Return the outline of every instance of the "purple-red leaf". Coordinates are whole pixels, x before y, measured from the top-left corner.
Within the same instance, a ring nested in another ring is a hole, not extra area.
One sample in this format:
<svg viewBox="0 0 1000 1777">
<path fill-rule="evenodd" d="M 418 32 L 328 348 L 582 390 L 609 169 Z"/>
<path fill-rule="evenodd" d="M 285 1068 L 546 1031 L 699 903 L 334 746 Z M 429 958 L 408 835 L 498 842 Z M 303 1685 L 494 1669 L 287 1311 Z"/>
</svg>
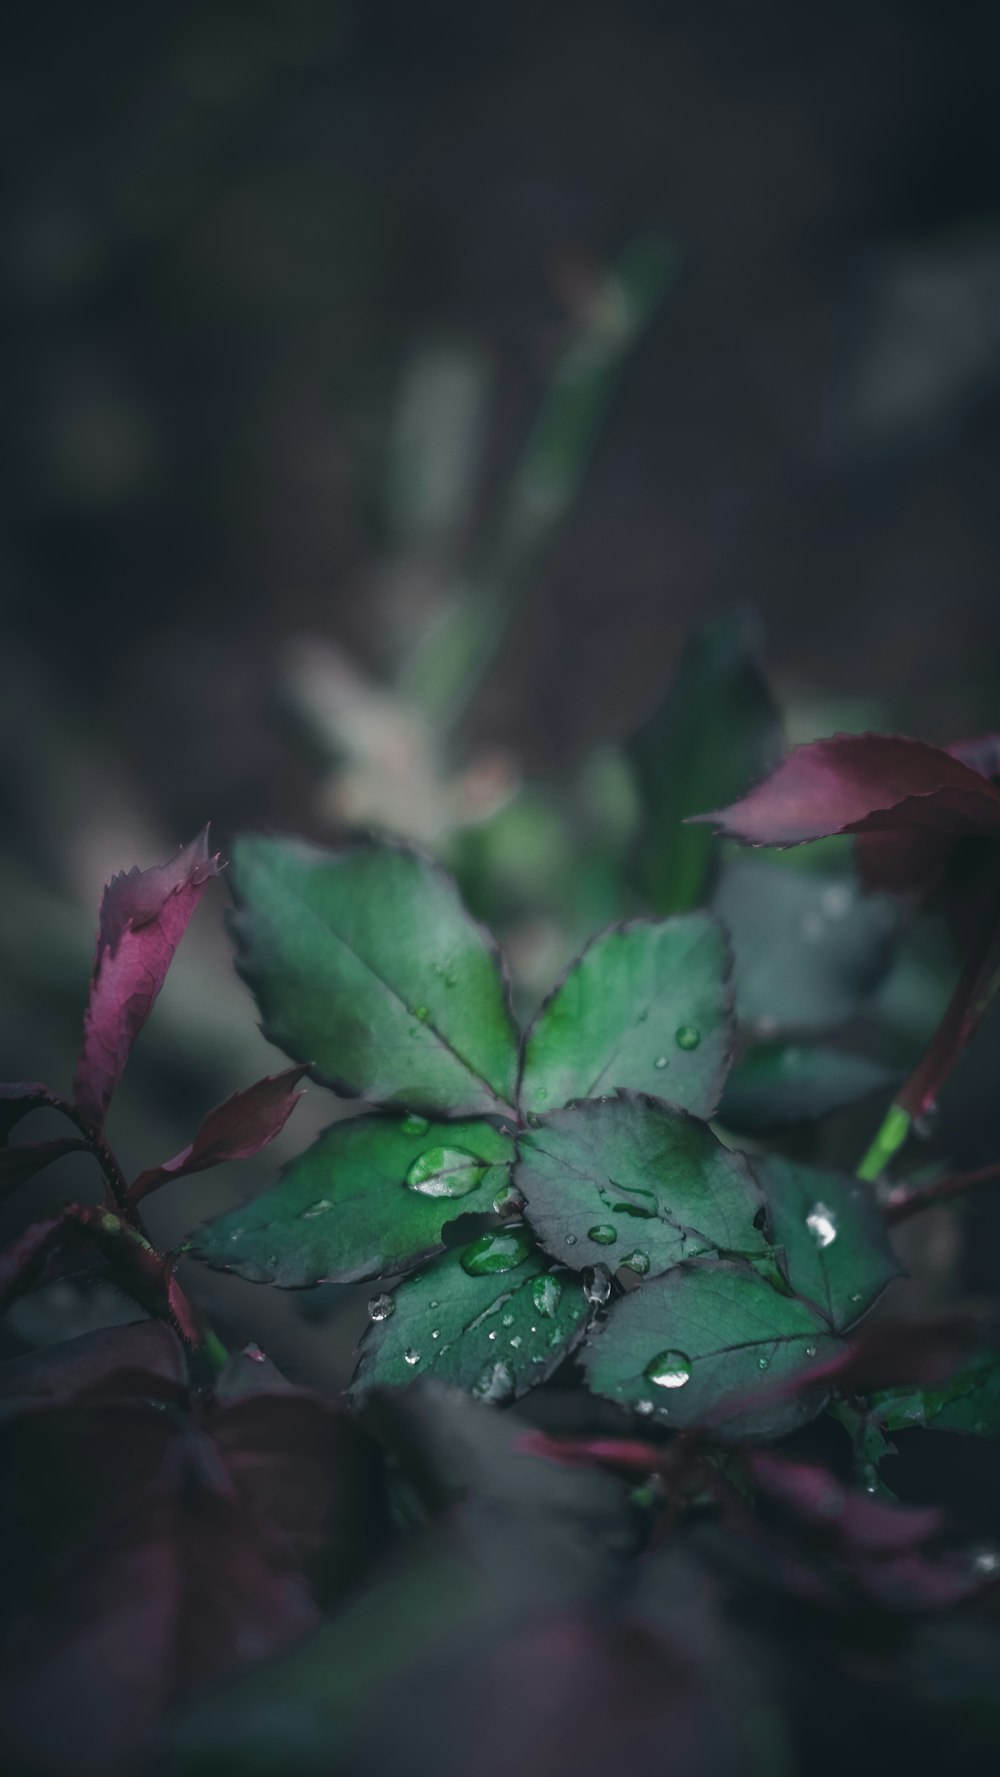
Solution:
<svg viewBox="0 0 1000 1777">
<path fill-rule="evenodd" d="M 172 1260 L 156 1252 L 136 1230 L 100 1206 L 72 1204 L 57 1215 L 31 1225 L 12 1245 L 0 1252 L 0 1314 L 17 1298 L 82 1259 L 94 1255 L 104 1259 L 113 1282 L 151 1315 L 168 1317 L 189 1344 L 200 1343 L 200 1330 L 193 1310 L 174 1275 Z"/>
<path fill-rule="evenodd" d="M 118 874 L 109 884 L 102 899 L 94 970 L 84 1024 L 84 1040 L 75 1076 L 75 1101 L 83 1116 L 97 1129 L 101 1128 L 113 1093 L 135 1041 L 162 986 L 171 961 L 208 880 L 218 872 L 218 858 L 208 853 L 207 829 L 165 865 Z"/>
<path fill-rule="evenodd" d="M 45 1106 L 59 1107 L 61 1102 L 51 1090 L 40 1082 L 0 1082 L 0 1141 L 6 1141 L 11 1131 L 23 1117 L 33 1110 Z"/>
<path fill-rule="evenodd" d="M 174 1330 L 162 1322 L 145 1320 L 102 1329 L 0 1363 L 0 1399 L 22 1409 L 26 1403 L 59 1400 L 105 1387 L 111 1378 L 140 1372 L 160 1383 L 184 1387 L 187 1377 L 184 1349 Z"/>
<path fill-rule="evenodd" d="M 955 836 L 970 833 L 1000 836 L 1000 787 L 949 751 L 907 737 L 868 734 L 859 736 L 837 735 L 792 750 L 765 780 L 732 806 L 697 818 L 714 822 L 724 834 L 747 844 L 788 847 L 835 834 L 860 833 Z"/>
<path fill-rule="evenodd" d="M 191 1143 L 170 1160 L 139 1175 L 130 1188 L 129 1196 L 136 1202 L 171 1180 L 207 1169 L 221 1163 L 252 1157 L 279 1134 L 302 1094 L 293 1090 L 308 1069 L 304 1066 L 298 1066 L 274 1076 L 266 1077 L 247 1089 L 239 1091 L 208 1113 Z"/>
<path fill-rule="evenodd" d="M 66 1137 L 28 1144 L 0 1148 L 0 1200 L 40 1171 L 68 1153 L 84 1149 L 85 1143 L 79 1138 Z"/>
</svg>

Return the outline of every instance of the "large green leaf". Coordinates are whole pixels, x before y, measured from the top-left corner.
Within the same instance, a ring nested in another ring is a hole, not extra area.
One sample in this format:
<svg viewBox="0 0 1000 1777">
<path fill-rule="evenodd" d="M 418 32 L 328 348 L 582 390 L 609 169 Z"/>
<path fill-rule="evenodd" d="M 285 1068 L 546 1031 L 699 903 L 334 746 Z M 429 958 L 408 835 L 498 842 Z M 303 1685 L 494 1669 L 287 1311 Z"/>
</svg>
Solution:
<svg viewBox="0 0 1000 1777">
<path fill-rule="evenodd" d="M 398 1385 L 423 1376 L 466 1389 L 488 1401 L 499 1402 L 519 1396 L 544 1381 L 581 1339 L 587 1323 L 587 1303 L 578 1279 L 571 1273 L 551 1274 L 524 1229 L 510 1229 L 451 1252 L 418 1275 L 405 1281 L 379 1307 L 383 1317 L 374 1321 L 363 1338 L 361 1359 L 352 1386 L 357 1391 L 381 1385 Z M 492 1264 L 498 1268 L 470 1272 L 466 1267 Z"/>
<path fill-rule="evenodd" d="M 765 1043 L 750 1050 L 730 1072 L 719 1109 L 719 1122 L 731 1129 L 759 1136 L 800 1122 L 819 1119 L 876 1091 L 889 1089 L 900 1076 L 866 1057 L 828 1048 L 811 1048 L 798 1043 Z"/>
<path fill-rule="evenodd" d="M 834 1331 L 842 1331 L 866 1313 L 901 1268 L 893 1252 L 872 1186 L 854 1177 L 773 1157 L 754 1162 L 770 1205 L 773 1241 L 785 1250 L 787 1275 L 794 1289 L 819 1308 Z"/>
<path fill-rule="evenodd" d="M 703 901 L 710 869 L 719 845 L 708 826 L 685 825 L 686 817 L 724 806 L 741 795 L 776 762 L 781 750 L 781 718 L 759 668 L 757 627 L 752 618 L 738 611 L 705 628 L 687 642 L 674 683 L 664 700 L 627 748 L 638 780 L 645 813 L 636 861 L 640 882 L 649 905 L 659 913 L 684 912 Z"/>
<path fill-rule="evenodd" d="M 731 1056 L 733 1024 L 727 945 L 722 929 L 709 914 L 698 913 L 658 922 L 638 921 L 602 933 L 584 951 L 542 1007 L 526 1038 L 520 1100 L 525 1111 L 542 1112 L 576 1099 L 593 1098 L 620 1086 L 659 1094 L 700 1116 L 709 1116 L 717 1106 Z"/>
<path fill-rule="evenodd" d="M 431 1124 L 418 1115 L 399 1119 L 373 1115 L 336 1123 L 285 1168 L 274 1185 L 249 1202 L 208 1224 L 193 1238 L 196 1257 L 253 1280 L 295 1288 L 325 1280 L 345 1282 L 402 1271 L 417 1260 L 442 1250 L 442 1228 L 466 1211 L 491 1211 L 494 1195 L 507 1184 L 514 1150 L 512 1141 L 486 1121 Z"/>
<path fill-rule="evenodd" d="M 624 1263 L 641 1274 L 658 1275 L 688 1257 L 718 1250 L 752 1254 L 767 1252 L 767 1242 L 754 1223 L 763 1217 L 764 1200 L 744 1158 L 721 1145 L 704 1123 L 646 1096 L 622 1094 L 613 1099 L 582 1102 L 552 1114 L 520 1134 L 515 1180 L 526 1201 L 526 1214 L 548 1253 L 578 1270 L 604 1261 L 612 1269 Z"/>
<path fill-rule="evenodd" d="M 266 1036 L 345 1094 L 422 1111 L 469 1115 L 508 1109 L 515 1092 L 517 1041 L 497 954 L 487 935 L 469 918 L 450 879 L 422 855 L 385 843 L 327 851 L 300 842 L 253 836 L 236 842 L 231 868 L 236 911 L 232 919 L 238 966 L 258 1000 Z"/>
<path fill-rule="evenodd" d="M 737 1014 L 763 1036 L 787 1030 L 828 1030 L 853 1016 L 862 1000 L 875 990 L 888 968 L 899 927 L 898 912 L 885 896 L 862 895 L 850 881 L 794 871 L 760 858 L 739 858 L 725 868 L 712 908 L 728 929 L 733 951 Z"/>
<path fill-rule="evenodd" d="M 816 1311 L 798 1299 L 780 1294 L 751 1268 L 722 1262 L 682 1266 L 630 1293 L 585 1347 L 584 1362 L 593 1391 L 680 1429 L 716 1420 L 725 1436 L 778 1437 L 807 1421 L 821 1408 L 826 1391 L 786 1392 L 779 1387 L 835 1353 L 839 1346 Z M 723 1405 L 738 1402 L 741 1409 L 733 1414 Z M 759 1407 L 752 1402 L 755 1392 L 761 1396 Z"/>
</svg>

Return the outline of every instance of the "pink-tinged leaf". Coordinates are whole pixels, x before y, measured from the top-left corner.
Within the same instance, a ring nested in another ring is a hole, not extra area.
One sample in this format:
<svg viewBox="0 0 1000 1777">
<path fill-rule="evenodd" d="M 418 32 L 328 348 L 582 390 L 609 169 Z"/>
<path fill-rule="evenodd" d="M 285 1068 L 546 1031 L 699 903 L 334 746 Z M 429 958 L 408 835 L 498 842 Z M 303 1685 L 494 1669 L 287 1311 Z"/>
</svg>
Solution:
<svg viewBox="0 0 1000 1777">
<path fill-rule="evenodd" d="M 113 1282 L 148 1314 L 169 1318 L 188 1344 L 198 1345 L 202 1334 L 195 1313 L 174 1276 L 172 1260 L 157 1253 L 141 1235 L 115 1215 L 98 1206 L 73 1204 L 57 1215 L 32 1225 L 9 1247 L 0 1253 L 0 1314 L 20 1296 L 91 1256 L 103 1260 Z"/>
<path fill-rule="evenodd" d="M 84 1041 L 75 1076 L 75 1101 L 81 1113 L 97 1130 L 101 1128 L 113 1093 L 135 1041 L 160 990 L 174 954 L 209 879 L 218 873 L 219 859 L 208 852 L 207 829 L 169 863 L 143 871 L 136 869 L 117 875 L 106 888 L 101 906 L 95 963 L 84 1025 Z"/>
<path fill-rule="evenodd" d="M 667 1448 L 636 1439 L 600 1437 L 576 1438 L 553 1437 L 541 1431 L 529 1430 L 518 1438 L 517 1447 L 522 1453 L 576 1467 L 606 1466 L 632 1474 L 646 1475 L 659 1469 L 668 1453 Z"/>
<path fill-rule="evenodd" d="M 129 1196 L 136 1202 L 174 1179 L 195 1173 L 225 1162 L 250 1158 L 274 1139 L 281 1131 L 302 1094 L 294 1089 L 307 1071 L 306 1066 L 298 1066 L 274 1076 L 266 1077 L 247 1089 L 239 1091 L 208 1113 L 190 1144 L 170 1160 L 139 1175 L 130 1188 Z"/>
<path fill-rule="evenodd" d="M 993 733 L 950 744 L 947 750 L 950 754 L 987 778 L 1000 779 L 1000 734 Z"/>
<path fill-rule="evenodd" d="M 112 1379 L 141 1372 L 158 1384 L 169 1383 L 181 1388 L 186 1384 L 187 1373 L 183 1346 L 174 1331 L 162 1322 L 146 1320 L 102 1329 L 0 1363 L 0 1400 L 22 1409 L 28 1403 L 68 1399 L 83 1392 L 104 1390 Z"/>
<path fill-rule="evenodd" d="M 1000 836 L 1000 787 L 948 751 L 906 737 L 870 734 L 858 736 L 838 735 L 793 750 L 764 781 L 732 806 L 698 818 L 714 822 L 723 833 L 746 844 L 788 847 L 839 833 L 923 835 L 929 832 L 945 838 L 971 833 Z"/>
<path fill-rule="evenodd" d="M 71 1152 L 84 1150 L 85 1144 L 81 1139 L 67 1137 L 17 1146 L 0 1148 L 0 1200 L 46 1167 Z"/>
<path fill-rule="evenodd" d="M 41 1082 L 0 1082 L 0 1141 L 6 1141 L 11 1131 L 21 1119 L 35 1109 L 47 1106 L 61 1107 L 61 1100 Z"/>
<path fill-rule="evenodd" d="M 872 1554 L 887 1554 L 915 1549 L 943 1532 L 945 1515 L 938 1508 L 906 1507 L 844 1487 L 829 1471 L 817 1465 L 795 1462 L 760 1449 L 747 1455 L 743 1463 L 753 1481 L 766 1495 L 804 1523 L 824 1531 L 860 1551 Z"/>
</svg>

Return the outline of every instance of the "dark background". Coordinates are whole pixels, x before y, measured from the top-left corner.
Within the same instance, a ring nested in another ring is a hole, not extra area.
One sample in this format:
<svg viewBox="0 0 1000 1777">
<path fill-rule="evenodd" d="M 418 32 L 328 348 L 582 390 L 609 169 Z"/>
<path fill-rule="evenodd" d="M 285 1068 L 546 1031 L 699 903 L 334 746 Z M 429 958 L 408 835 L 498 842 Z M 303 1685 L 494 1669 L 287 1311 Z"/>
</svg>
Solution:
<svg viewBox="0 0 1000 1777">
<path fill-rule="evenodd" d="M 68 1075 L 97 895 L 112 869 L 161 857 L 210 818 L 224 837 L 246 823 L 330 835 L 314 759 L 281 708 L 279 666 L 291 642 L 336 644 L 377 680 L 452 586 L 510 472 L 573 320 L 576 297 L 640 231 L 662 230 L 683 253 L 682 273 L 628 361 L 582 493 L 533 574 L 458 737 L 468 758 L 500 747 L 537 778 L 570 775 L 596 743 L 622 738 L 657 701 L 688 629 L 739 602 L 761 611 L 776 686 L 816 731 L 864 716 L 938 740 L 1000 724 L 1000 511 L 995 482 L 1000 426 L 1000 9 L 879 0 L 836 7 L 582 0 L 480 5 L 438 0 L 268 0 L 245 4 L 24 5 L 7 21 L 0 87 L 9 172 L 4 244 L 1 708 L 4 1074 Z M 121 1110 L 123 1146 L 178 1146 L 185 1117 L 276 1059 L 254 1035 L 251 1003 L 229 975 L 216 909 L 201 917 Z M 438 534 L 407 530 L 392 486 L 392 442 L 408 377 L 429 350 L 452 353 L 473 395 L 472 450 Z"/>
</svg>

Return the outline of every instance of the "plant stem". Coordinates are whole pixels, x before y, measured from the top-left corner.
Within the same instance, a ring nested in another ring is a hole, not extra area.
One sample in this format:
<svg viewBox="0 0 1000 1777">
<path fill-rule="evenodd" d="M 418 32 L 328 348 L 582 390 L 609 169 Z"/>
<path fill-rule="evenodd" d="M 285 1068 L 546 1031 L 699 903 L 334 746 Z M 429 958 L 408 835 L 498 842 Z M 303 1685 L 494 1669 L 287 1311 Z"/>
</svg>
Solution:
<svg viewBox="0 0 1000 1777">
<path fill-rule="evenodd" d="M 949 1174 L 922 1185 L 901 1184 L 893 1190 L 884 1206 L 885 1219 L 890 1223 L 897 1223 L 938 1203 L 948 1201 L 1000 1179 L 1000 1161 L 969 1172 Z"/>
<path fill-rule="evenodd" d="M 891 1160 L 906 1140 L 911 1124 L 911 1116 L 897 1101 L 890 1106 L 874 1139 L 857 1168 L 857 1177 L 873 1182 L 882 1175 Z"/>
</svg>

